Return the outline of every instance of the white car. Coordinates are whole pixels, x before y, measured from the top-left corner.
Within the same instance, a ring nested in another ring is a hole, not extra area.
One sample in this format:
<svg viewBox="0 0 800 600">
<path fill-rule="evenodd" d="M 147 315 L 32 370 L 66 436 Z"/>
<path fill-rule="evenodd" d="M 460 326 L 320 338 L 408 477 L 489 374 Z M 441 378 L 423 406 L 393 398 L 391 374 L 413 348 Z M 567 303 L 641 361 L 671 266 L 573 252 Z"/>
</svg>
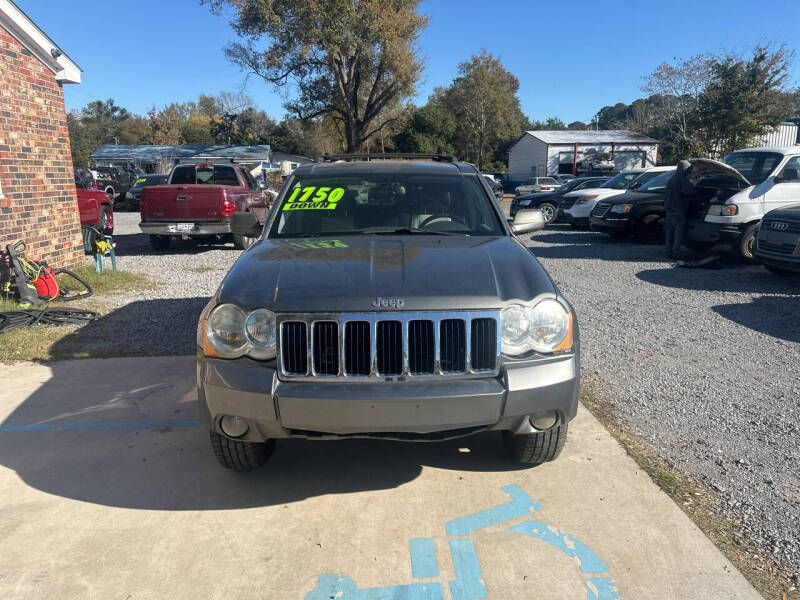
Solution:
<svg viewBox="0 0 800 600">
<path fill-rule="evenodd" d="M 754 148 L 735 151 L 723 158 L 724 164 L 736 170 L 730 174 L 739 178 L 741 189 L 716 196 L 702 214 L 688 220 L 686 233 L 687 246 L 699 249 L 717 244 L 729 244 L 742 258 L 753 259 L 753 248 L 760 220 L 769 211 L 800 202 L 800 146 Z M 702 176 L 701 168 L 693 167 L 690 178 Z M 783 234 L 777 229 L 772 235 L 777 239 Z"/>
<path fill-rule="evenodd" d="M 557 217 L 559 221 L 570 224 L 576 228 L 589 227 L 591 211 L 599 200 L 621 194 L 629 190 L 634 190 L 656 176 L 666 171 L 674 170 L 676 166 L 663 166 L 661 167 L 640 168 L 624 171 L 614 176 L 601 186 L 596 188 L 588 188 L 566 194 L 559 204 Z"/>
<path fill-rule="evenodd" d="M 556 190 L 560 185 L 553 177 L 533 177 L 529 179 L 522 185 L 515 188 L 515 195 L 518 196 L 525 194 Z"/>
</svg>

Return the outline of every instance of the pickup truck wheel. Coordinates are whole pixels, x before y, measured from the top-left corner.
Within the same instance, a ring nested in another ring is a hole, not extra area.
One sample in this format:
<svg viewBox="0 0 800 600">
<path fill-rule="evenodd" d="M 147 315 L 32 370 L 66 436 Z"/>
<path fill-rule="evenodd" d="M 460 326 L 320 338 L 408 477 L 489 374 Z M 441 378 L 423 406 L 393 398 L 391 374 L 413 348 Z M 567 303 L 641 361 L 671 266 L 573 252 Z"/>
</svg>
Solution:
<svg viewBox="0 0 800 600">
<path fill-rule="evenodd" d="M 111 200 L 114 200 L 115 196 L 115 191 L 113 187 L 109 186 L 105 188 L 104 192 L 108 195 Z"/>
<path fill-rule="evenodd" d="M 114 221 L 113 212 L 110 206 L 103 204 L 100 208 L 100 213 L 98 221 L 97 229 L 105 235 L 112 235 L 114 228 Z"/>
<path fill-rule="evenodd" d="M 160 251 L 165 251 L 170 247 L 171 241 L 171 237 L 167 236 L 155 235 L 149 235 L 151 247 L 155 250 Z"/>
<path fill-rule="evenodd" d="M 245 471 L 252 470 L 264 464 L 273 452 L 275 444 L 274 438 L 263 443 L 235 440 L 214 432 L 210 432 L 210 437 L 212 448 L 217 459 L 223 467 L 239 471 Z"/>
<path fill-rule="evenodd" d="M 255 242 L 256 238 L 242 235 L 234 234 L 233 239 L 234 247 L 238 249 L 245 250 L 251 246 Z"/>
<path fill-rule="evenodd" d="M 737 243 L 737 248 L 740 258 L 746 262 L 754 262 L 753 250 L 755 243 L 755 232 L 757 224 L 750 224 L 739 237 Z"/>
<path fill-rule="evenodd" d="M 569 425 L 565 423 L 544 431 L 528 434 L 515 435 L 509 431 L 504 431 L 503 433 L 506 450 L 516 461 L 536 465 L 556 459 L 562 450 L 566 442 Z"/>
</svg>

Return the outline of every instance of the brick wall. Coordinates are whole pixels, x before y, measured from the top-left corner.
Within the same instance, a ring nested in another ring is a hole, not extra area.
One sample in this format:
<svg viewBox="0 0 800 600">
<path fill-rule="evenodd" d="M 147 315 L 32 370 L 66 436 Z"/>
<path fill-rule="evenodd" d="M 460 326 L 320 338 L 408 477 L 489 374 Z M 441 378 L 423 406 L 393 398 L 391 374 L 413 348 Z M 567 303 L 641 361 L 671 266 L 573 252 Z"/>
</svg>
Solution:
<svg viewBox="0 0 800 600">
<path fill-rule="evenodd" d="M 7 244 L 21 240 L 27 243 L 26 257 L 46 260 L 51 266 L 64 267 L 84 262 L 80 226 L 62 86 L 55 80 L 54 74 L 0 26 L 0 196 L 0 234 L 0 246 L 4 251 Z"/>
</svg>

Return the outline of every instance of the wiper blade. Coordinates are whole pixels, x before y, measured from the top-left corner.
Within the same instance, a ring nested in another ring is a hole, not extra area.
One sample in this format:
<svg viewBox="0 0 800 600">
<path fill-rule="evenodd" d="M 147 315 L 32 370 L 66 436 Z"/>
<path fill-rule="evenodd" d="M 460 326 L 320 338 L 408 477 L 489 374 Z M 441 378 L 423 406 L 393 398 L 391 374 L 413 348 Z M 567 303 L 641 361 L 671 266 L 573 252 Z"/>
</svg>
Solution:
<svg viewBox="0 0 800 600">
<path fill-rule="evenodd" d="M 394 234 L 401 235 L 434 235 L 447 236 L 458 235 L 458 234 L 451 232 L 438 231 L 426 229 L 403 227 L 398 228 L 368 228 L 361 231 L 363 234 L 386 235 L 390 235 Z"/>
</svg>

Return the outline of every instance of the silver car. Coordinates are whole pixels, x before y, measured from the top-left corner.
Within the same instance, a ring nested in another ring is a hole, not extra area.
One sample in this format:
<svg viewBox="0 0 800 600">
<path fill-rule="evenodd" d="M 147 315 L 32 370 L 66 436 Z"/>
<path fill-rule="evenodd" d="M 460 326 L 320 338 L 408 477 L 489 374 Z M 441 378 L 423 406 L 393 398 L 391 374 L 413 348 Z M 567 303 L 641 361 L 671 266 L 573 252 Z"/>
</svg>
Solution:
<svg viewBox="0 0 800 600">
<path fill-rule="evenodd" d="M 231 226 L 239 234 L 259 238 L 235 263 L 200 316 L 197 332 L 197 380 L 202 419 L 210 430 L 212 447 L 221 465 L 238 470 L 254 469 L 270 456 L 276 438 L 334 439 L 364 437 L 411 441 L 436 441 L 492 430 L 501 430 L 512 458 L 531 465 L 555 459 L 566 441 L 568 423 L 577 413 L 579 374 L 578 326 L 573 309 L 518 235 L 542 229 L 543 219 L 539 210 L 521 210 L 511 225 L 471 164 L 442 161 L 396 160 L 324 163 L 302 166 L 290 175 L 263 225 L 250 213 L 236 213 Z"/>
</svg>

